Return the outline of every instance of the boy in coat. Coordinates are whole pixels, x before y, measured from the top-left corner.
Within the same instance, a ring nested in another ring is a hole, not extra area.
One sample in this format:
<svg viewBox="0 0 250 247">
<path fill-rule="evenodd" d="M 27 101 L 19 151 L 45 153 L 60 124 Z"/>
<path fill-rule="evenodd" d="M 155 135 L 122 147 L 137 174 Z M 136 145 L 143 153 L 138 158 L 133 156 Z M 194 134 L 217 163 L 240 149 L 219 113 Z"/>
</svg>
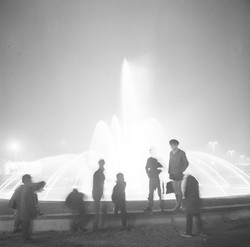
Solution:
<svg viewBox="0 0 250 247">
<path fill-rule="evenodd" d="M 118 173 L 116 176 L 117 178 L 117 182 L 113 189 L 112 198 L 113 204 L 114 202 L 115 207 L 114 211 L 115 215 L 118 215 L 119 210 L 121 214 L 122 224 L 122 230 L 127 230 L 127 219 L 126 204 L 125 193 L 126 183 L 124 180 L 124 176 L 122 173 Z"/>
<path fill-rule="evenodd" d="M 193 218 L 196 218 L 197 222 L 197 227 L 200 234 L 200 235 L 204 235 L 203 233 L 201 215 L 200 216 L 201 206 L 201 200 L 199 194 L 199 186 L 198 182 L 195 177 L 194 178 L 192 175 L 188 175 L 184 177 L 183 184 L 183 192 L 185 200 L 184 199 L 184 204 L 186 212 L 186 233 L 181 236 L 188 237 L 192 237 Z"/>
</svg>

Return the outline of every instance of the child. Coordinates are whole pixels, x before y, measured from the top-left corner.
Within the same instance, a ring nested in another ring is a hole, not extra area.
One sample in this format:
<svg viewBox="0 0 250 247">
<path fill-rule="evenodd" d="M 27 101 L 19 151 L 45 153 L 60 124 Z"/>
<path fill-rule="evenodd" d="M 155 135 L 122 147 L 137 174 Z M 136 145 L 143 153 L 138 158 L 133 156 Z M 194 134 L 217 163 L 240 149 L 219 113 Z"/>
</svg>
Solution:
<svg viewBox="0 0 250 247">
<path fill-rule="evenodd" d="M 125 193 L 126 183 L 124 180 L 124 176 L 122 173 L 118 173 L 116 176 L 117 178 L 117 182 L 113 189 L 112 198 L 112 200 L 115 206 L 115 208 L 114 212 L 117 216 L 119 211 L 121 212 L 122 224 L 122 230 L 128 230 L 127 225 L 127 219 L 126 204 Z"/>
<path fill-rule="evenodd" d="M 201 202 L 199 194 L 199 185 L 197 180 L 191 175 L 188 175 L 184 178 L 183 183 L 183 193 L 185 198 L 184 203 L 184 204 L 186 211 L 186 233 L 181 235 L 184 237 L 192 237 L 192 232 L 193 218 L 194 216 L 197 220 L 197 227 L 199 231 L 200 235 L 204 235 L 202 232 L 202 224 L 200 212 L 201 210 Z"/>
</svg>

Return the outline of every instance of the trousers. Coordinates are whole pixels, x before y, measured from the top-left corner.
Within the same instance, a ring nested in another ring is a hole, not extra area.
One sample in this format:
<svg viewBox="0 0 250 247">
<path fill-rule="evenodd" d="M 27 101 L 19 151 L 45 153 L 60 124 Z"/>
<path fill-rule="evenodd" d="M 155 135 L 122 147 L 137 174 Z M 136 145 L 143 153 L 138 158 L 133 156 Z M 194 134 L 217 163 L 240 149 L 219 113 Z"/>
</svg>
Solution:
<svg viewBox="0 0 250 247">
<path fill-rule="evenodd" d="M 161 202 L 161 190 L 160 179 L 158 178 L 150 178 L 149 181 L 149 190 L 148 201 L 148 205 L 151 209 L 153 207 L 154 201 L 154 191 L 157 190 L 160 202 Z"/>
<path fill-rule="evenodd" d="M 199 232 L 202 232 L 202 222 L 200 213 L 196 213 L 198 214 L 187 214 L 186 217 L 186 232 L 187 234 L 192 235 L 193 219 L 194 218 L 196 218 L 197 222 L 197 227 Z"/>
</svg>

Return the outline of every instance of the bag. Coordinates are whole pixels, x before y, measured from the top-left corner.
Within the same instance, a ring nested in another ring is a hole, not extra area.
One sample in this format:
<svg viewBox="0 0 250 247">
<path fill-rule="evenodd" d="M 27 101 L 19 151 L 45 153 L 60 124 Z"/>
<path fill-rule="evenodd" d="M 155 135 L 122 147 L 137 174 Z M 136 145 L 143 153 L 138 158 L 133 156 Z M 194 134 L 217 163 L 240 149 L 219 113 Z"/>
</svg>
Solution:
<svg viewBox="0 0 250 247">
<path fill-rule="evenodd" d="M 171 181 L 167 183 L 166 186 L 166 194 L 169 194 L 174 193 L 174 189 Z"/>
<path fill-rule="evenodd" d="M 172 180 L 178 181 L 183 180 L 183 173 L 178 173 L 180 174 L 170 174 L 169 178 Z"/>
<path fill-rule="evenodd" d="M 16 210 L 17 208 L 17 203 L 15 199 L 14 198 L 14 194 L 13 194 L 9 202 L 8 207 L 9 207 Z"/>
</svg>

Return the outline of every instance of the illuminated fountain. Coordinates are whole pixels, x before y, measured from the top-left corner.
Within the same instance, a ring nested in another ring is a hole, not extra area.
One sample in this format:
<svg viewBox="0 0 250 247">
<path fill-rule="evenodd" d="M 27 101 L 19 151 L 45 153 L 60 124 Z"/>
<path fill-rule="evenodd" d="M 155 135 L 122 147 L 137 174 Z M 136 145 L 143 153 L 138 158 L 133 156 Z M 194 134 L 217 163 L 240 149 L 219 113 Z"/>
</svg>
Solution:
<svg viewBox="0 0 250 247">
<path fill-rule="evenodd" d="M 100 158 L 104 158 L 106 162 L 106 180 L 105 191 L 106 199 L 110 201 L 110 195 L 115 182 L 115 175 L 119 172 L 123 172 L 127 182 L 127 200 L 146 200 L 148 191 L 148 180 L 145 170 L 145 166 L 149 153 L 149 148 L 153 146 L 157 151 L 156 155 L 165 168 L 161 175 L 161 181 L 168 182 L 168 177 L 167 168 L 169 151 L 168 138 L 162 127 L 160 122 L 154 118 L 149 119 L 142 116 L 143 109 L 140 105 L 136 91 L 135 85 L 138 77 L 135 78 L 133 71 L 125 59 L 123 66 L 122 75 L 122 119 L 121 123 L 115 115 L 111 120 L 111 124 L 109 125 L 103 121 L 99 121 L 96 126 L 94 131 L 89 150 L 78 155 L 68 154 L 46 158 L 33 162 L 27 162 L 23 164 L 23 168 L 7 179 L 4 183 L 0 185 L 0 198 L 9 198 L 16 187 L 20 185 L 22 175 L 28 173 L 32 175 L 36 181 L 44 179 L 47 183 L 47 187 L 39 196 L 39 200 L 64 200 L 66 196 L 73 187 L 77 187 L 91 199 L 92 183 L 92 177 L 94 172 L 98 167 L 97 163 Z M 248 193 L 250 186 L 250 178 L 243 172 L 232 164 L 219 158 L 205 153 L 197 152 L 186 152 L 190 163 L 186 173 L 193 174 L 199 181 L 201 188 L 201 193 L 203 197 L 216 197 L 238 195 Z"/>
</svg>

